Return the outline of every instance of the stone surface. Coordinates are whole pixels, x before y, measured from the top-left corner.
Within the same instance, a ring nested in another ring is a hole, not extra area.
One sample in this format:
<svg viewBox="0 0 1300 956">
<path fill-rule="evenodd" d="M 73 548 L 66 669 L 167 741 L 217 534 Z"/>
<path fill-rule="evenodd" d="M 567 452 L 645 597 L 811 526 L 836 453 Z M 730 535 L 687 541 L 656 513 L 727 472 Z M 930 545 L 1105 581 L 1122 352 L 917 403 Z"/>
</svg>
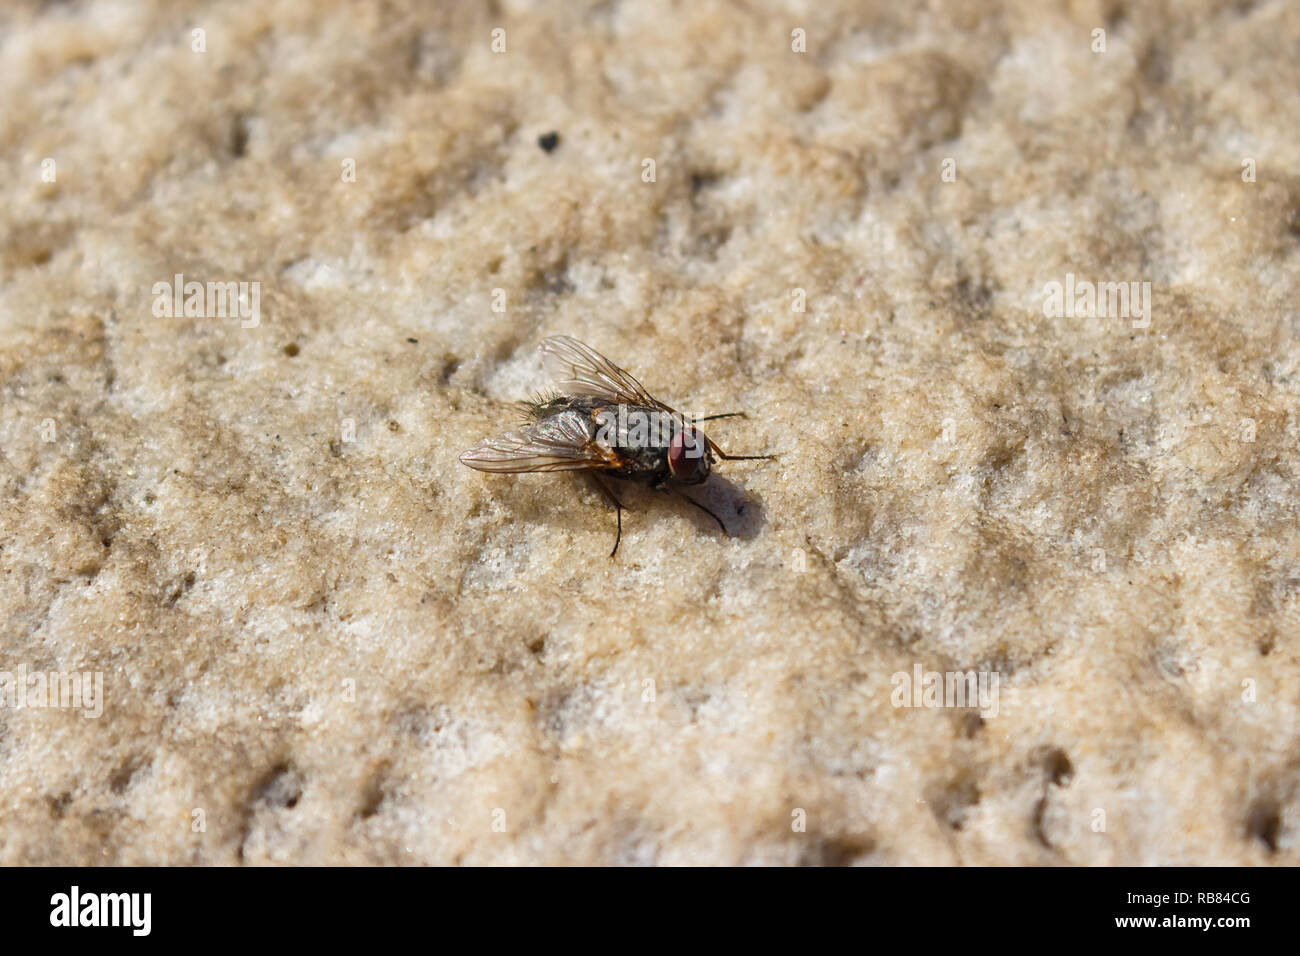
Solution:
<svg viewBox="0 0 1300 956">
<path fill-rule="evenodd" d="M 0 671 L 100 673 L 103 714 L 88 706 L 0 708 L 0 863 L 1300 863 L 1300 533 L 1297 528 L 1300 367 L 1300 7 L 1284 2 L 847 3 L 334 4 L 11 3 L 0 16 Z M 631 488 L 620 555 L 610 561 L 614 515 L 574 476 L 490 477 L 460 465 L 458 453 L 514 421 L 507 404 L 545 385 L 535 344 L 555 332 L 583 338 L 688 412 L 751 411 L 709 431 L 732 452 L 779 451 L 778 462 L 727 463 L 699 494 L 733 529 L 728 540 L 688 504 Z M 916 670 L 997 678 L 996 708 L 896 707 L 899 679 Z M 185 281 L 257 283 L 258 316 L 161 314 L 154 285 Z M 1057 314 L 1048 284 L 1150 282 L 1147 315 Z"/>
</svg>

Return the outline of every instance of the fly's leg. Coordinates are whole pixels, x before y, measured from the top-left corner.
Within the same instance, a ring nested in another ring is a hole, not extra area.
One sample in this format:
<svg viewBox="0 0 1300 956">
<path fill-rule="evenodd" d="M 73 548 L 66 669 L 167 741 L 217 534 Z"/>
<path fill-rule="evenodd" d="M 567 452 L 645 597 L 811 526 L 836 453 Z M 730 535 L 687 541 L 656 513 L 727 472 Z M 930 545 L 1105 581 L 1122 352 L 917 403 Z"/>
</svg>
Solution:
<svg viewBox="0 0 1300 956">
<path fill-rule="evenodd" d="M 773 460 L 777 458 L 776 454 L 758 455 L 730 455 L 726 453 L 714 442 L 710 439 L 706 439 L 709 447 L 710 454 L 724 460 Z"/>
<path fill-rule="evenodd" d="M 614 558 L 621 541 L 621 514 L 623 507 L 618 499 L 602 480 L 593 472 L 587 472 L 603 495 L 615 508 L 617 525 L 616 538 L 614 546 L 610 553 L 610 558 Z"/>
<path fill-rule="evenodd" d="M 730 537 L 726 527 L 720 517 L 704 505 L 675 489 L 671 489 L 673 494 L 697 508 L 703 511 L 715 520 L 720 528 L 724 536 Z"/>
<path fill-rule="evenodd" d="M 764 455 L 730 455 L 723 452 L 715 446 L 714 453 L 720 458 L 724 460 L 774 460 L 778 457 L 774 454 Z"/>
<path fill-rule="evenodd" d="M 723 452 L 720 447 L 710 439 L 708 443 L 713 454 L 724 460 L 774 460 L 777 455 L 729 455 Z M 692 419 L 692 424 L 702 422 L 725 418 L 742 417 L 748 418 L 747 412 L 737 412 L 716 414 Z"/>
</svg>

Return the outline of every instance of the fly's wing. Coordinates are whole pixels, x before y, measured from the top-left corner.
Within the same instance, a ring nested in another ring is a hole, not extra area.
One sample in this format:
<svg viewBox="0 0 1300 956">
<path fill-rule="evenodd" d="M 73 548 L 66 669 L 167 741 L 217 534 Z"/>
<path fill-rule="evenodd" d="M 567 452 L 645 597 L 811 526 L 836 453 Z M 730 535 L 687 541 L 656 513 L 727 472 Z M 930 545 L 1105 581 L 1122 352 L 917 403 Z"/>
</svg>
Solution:
<svg viewBox="0 0 1300 956">
<path fill-rule="evenodd" d="M 592 396 L 618 404 L 646 406 L 678 415 L 675 410 L 651 396 L 636 379 L 588 346 L 569 336 L 554 336 L 543 339 L 539 345 L 544 367 L 562 393 L 572 396 Z"/>
<path fill-rule="evenodd" d="M 484 440 L 476 447 L 460 456 L 460 461 L 470 467 L 484 472 L 503 473 L 546 472 L 614 467 L 608 451 L 595 442 L 582 416 L 575 412 L 565 412 L 513 431 Z"/>
</svg>

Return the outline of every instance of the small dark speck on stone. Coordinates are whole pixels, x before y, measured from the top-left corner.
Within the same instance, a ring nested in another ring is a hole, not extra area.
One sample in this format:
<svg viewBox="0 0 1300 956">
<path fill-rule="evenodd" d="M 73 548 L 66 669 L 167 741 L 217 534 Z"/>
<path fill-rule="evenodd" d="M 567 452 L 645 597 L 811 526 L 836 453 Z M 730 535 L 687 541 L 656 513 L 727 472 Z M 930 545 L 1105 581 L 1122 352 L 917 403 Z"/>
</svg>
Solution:
<svg viewBox="0 0 1300 956">
<path fill-rule="evenodd" d="M 418 339 L 413 337 L 409 337 L 405 340 L 409 343 L 414 344 L 418 344 Z"/>
<path fill-rule="evenodd" d="M 545 152 L 550 153 L 558 146 L 560 137 L 557 131 L 552 131 L 538 137 L 538 145 Z"/>
<path fill-rule="evenodd" d="M 291 342 L 284 346 L 284 354 L 289 357 L 296 357 L 299 353 L 300 349 L 297 343 Z"/>
</svg>

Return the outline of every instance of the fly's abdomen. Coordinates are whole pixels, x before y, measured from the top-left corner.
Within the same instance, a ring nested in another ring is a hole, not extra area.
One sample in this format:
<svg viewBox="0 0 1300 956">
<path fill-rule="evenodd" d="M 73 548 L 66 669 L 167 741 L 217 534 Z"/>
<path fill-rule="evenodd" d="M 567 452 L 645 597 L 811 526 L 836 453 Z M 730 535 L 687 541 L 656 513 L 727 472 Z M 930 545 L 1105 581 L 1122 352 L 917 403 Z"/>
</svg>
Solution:
<svg viewBox="0 0 1300 956">
<path fill-rule="evenodd" d="M 569 408 L 564 410 L 557 411 L 542 418 L 533 426 L 536 433 L 544 439 L 562 440 L 563 437 L 585 432 L 589 441 L 596 440 L 597 434 L 595 426 L 589 414 L 579 408 Z"/>
</svg>

